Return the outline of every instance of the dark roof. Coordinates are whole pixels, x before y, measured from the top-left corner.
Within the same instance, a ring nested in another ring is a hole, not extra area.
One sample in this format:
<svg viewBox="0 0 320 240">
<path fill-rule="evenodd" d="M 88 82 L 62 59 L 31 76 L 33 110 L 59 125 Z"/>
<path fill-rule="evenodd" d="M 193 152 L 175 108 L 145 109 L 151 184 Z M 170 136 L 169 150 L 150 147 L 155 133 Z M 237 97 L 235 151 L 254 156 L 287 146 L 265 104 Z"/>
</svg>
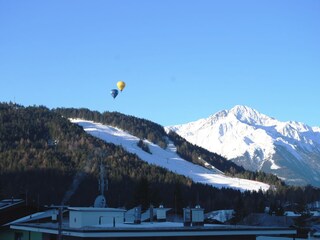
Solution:
<svg viewBox="0 0 320 240">
<path fill-rule="evenodd" d="M 293 223 L 294 223 L 292 218 L 291 217 L 283 216 L 276 216 L 264 213 L 252 213 L 244 219 L 241 223 L 242 224 L 254 226 L 269 226 L 288 227 L 293 225 Z"/>
<path fill-rule="evenodd" d="M 13 207 L 13 206 L 22 204 L 25 201 L 21 199 L 16 199 L 12 198 L 10 199 L 4 199 L 0 201 L 0 213 L 3 209 L 4 210 L 8 208 Z"/>
<path fill-rule="evenodd" d="M 5 199 L 0 201 L 0 227 L 17 219 L 31 214 L 36 212 L 40 209 L 34 206 L 26 205 L 24 200 L 20 199 Z"/>
</svg>

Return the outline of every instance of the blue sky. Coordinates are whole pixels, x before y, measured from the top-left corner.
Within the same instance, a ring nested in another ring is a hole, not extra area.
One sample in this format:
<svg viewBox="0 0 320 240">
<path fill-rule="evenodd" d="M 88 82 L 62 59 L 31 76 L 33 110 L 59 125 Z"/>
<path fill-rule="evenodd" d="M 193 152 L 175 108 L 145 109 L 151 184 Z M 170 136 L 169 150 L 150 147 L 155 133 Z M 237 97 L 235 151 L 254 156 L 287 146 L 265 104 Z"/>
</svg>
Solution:
<svg viewBox="0 0 320 240">
<path fill-rule="evenodd" d="M 63 107 L 82 107 L 100 111 L 116 111 L 154 121 L 164 126 L 184 123 L 207 117 L 223 109 L 229 109 L 236 105 L 246 105 L 281 121 L 296 120 L 312 126 L 320 126 L 320 0 L 270 0 L 266 1 L 212 0 L 64 0 L 46 1 L 0 0 L 0 102 L 14 101 L 25 106 L 34 105 L 44 105 L 50 108 Z M 110 89 L 115 88 L 118 80 L 125 81 L 128 87 L 114 99 L 110 96 Z"/>
</svg>

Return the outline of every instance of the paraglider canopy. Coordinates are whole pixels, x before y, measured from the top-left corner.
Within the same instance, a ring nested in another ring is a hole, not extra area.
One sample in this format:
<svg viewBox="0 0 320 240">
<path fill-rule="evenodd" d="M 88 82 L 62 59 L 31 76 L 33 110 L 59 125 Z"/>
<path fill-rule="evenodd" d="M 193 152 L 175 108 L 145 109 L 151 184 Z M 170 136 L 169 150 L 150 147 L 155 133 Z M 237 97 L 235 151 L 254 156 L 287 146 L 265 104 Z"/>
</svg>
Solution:
<svg viewBox="0 0 320 240">
<path fill-rule="evenodd" d="M 121 91 L 125 88 L 126 85 L 125 82 L 121 81 L 118 81 L 117 84 L 118 89 Z"/>
<path fill-rule="evenodd" d="M 110 92 L 111 96 L 114 98 L 116 98 L 118 94 L 118 90 L 116 89 L 112 89 Z"/>
</svg>

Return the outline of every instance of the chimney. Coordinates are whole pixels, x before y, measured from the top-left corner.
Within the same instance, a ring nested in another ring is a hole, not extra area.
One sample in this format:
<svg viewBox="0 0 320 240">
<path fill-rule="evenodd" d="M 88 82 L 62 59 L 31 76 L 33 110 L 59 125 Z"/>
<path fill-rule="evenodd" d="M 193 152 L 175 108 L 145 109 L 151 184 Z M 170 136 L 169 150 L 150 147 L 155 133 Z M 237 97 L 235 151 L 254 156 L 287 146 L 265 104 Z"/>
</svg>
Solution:
<svg viewBox="0 0 320 240">
<path fill-rule="evenodd" d="M 137 224 L 141 224 L 141 206 L 135 208 L 134 217 L 134 223 Z"/>
<path fill-rule="evenodd" d="M 156 209 L 156 213 L 157 221 L 160 222 L 166 222 L 166 212 L 169 210 L 163 207 L 165 206 L 161 205 L 160 204 L 159 208 Z"/>
<path fill-rule="evenodd" d="M 191 214 L 192 226 L 203 226 L 204 224 L 204 209 L 199 206 L 201 205 L 196 205 L 195 208 L 191 209 Z"/>
<path fill-rule="evenodd" d="M 183 220 L 184 226 L 191 226 L 191 211 L 190 207 L 186 207 L 188 208 L 184 208 L 183 211 Z"/>
</svg>

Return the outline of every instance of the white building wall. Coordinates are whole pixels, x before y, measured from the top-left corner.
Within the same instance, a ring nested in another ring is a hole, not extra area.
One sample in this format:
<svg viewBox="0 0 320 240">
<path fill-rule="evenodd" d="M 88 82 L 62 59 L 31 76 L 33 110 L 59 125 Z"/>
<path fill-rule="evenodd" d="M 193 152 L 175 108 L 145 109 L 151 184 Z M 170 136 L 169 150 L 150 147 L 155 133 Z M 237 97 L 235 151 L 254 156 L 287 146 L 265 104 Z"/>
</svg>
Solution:
<svg viewBox="0 0 320 240">
<path fill-rule="evenodd" d="M 87 226 L 102 225 L 108 225 L 113 226 L 113 224 L 123 223 L 124 221 L 124 211 L 120 209 L 119 210 L 115 209 L 94 209 L 96 208 L 88 209 L 90 208 L 80 209 L 79 208 L 75 210 L 70 209 L 69 218 L 69 226 L 72 228 L 79 228 Z"/>
<path fill-rule="evenodd" d="M 199 209 L 195 208 L 196 209 L 192 209 L 192 222 L 198 223 L 198 222 L 200 223 L 204 221 L 204 211 L 203 209 Z"/>
<path fill-rule="evenodd" d="M 83 212 L 81 213 L 82 217 L 82 227 L 86 226 L 90 226 L 97 225 L 99 224 L 99 220 L 100 216 L 103 216 L 103 213 L 95 212 Z"/>
<path fill-rule="evenodd" d="M 104 224 L 113 225 L 113 221 L 116 223 L 114 224 L 123 223 L 124 221 L 124 212 L 109 212 L 111 213 L 106 213 L 101 220 L 101 224 Z"/>
<path fill-rule="evenodd" d="M 69 226 L 72 228 L 80 228 L 82 225 L 82 216 L 81 212 L 74 211 L 70 211 L 69 216 Z"/>
</svg>

